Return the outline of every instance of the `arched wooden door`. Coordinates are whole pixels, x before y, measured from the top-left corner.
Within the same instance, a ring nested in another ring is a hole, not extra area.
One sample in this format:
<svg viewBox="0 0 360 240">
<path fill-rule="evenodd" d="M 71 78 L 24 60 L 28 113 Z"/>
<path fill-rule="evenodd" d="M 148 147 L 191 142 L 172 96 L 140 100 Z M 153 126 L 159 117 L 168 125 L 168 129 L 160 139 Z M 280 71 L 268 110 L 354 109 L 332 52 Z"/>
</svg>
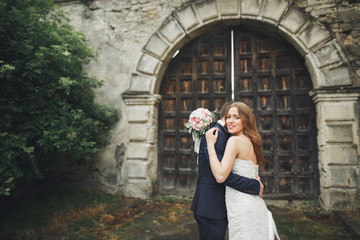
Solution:
<svg viewBox="0 0 360 240">
<path fill-rule="evenodd" d="M 192 196 L 196 185 L 198 171 L 194 152 L 192 139 L 185 126 L 191 111 L 199 107 L 204 107 L 210 110 L 218 109 L 226 101 L 231 100 L 232 87 L 234 91 L 234 100 L 246 102 L 253 110 L 256 117 L 259 130 L 262 136 L 266 167 L 260 174 L 265 187 L 266 197 L 271 198 L 304 199 L 315 198 L 319 189 L 318 182 L 315 113 L 314 104 L 308 94 L 312 87 L 311 81 L 303 60 L 291 46 L 279 38 L 241 28 L 235 28 L 219 33 L 201 37 L 187 45 L 171 62 L 162 82 L 160 92 L 163 97 L 160 107 L 159 116 L 159 184 L 160 192 L 164 194 L 176 194 Z M 231 80 L 232 62 L 234 67 L 234 78 Z M 233 49 L 231 45 L 231 31 L 233 31 Z"/>
</svg>

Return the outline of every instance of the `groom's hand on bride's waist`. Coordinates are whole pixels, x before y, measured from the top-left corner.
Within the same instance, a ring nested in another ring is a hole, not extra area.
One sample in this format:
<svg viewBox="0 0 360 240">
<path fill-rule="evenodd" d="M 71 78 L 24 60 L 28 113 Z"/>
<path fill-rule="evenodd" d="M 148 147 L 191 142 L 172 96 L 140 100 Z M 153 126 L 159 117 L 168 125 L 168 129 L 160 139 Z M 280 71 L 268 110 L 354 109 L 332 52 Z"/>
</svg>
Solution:
<svg viewBox="0 0 360 240">
<path fill-rule="evenodd" d="M 260 188 L 259 197 L 262 198 L 264 187 L 264 186 L 261 181 L 259 175 L 258 177 L 257 175 L 256 180 L 258 180 L 260 184 Z"/>
</svg>

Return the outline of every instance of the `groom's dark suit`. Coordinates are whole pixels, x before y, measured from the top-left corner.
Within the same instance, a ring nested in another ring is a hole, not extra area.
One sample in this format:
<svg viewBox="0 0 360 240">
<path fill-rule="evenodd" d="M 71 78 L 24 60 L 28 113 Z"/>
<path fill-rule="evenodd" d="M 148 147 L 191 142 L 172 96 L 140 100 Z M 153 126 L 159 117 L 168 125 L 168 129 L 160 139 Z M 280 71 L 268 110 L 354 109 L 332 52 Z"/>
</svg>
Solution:
<svg viewBox="0 0 360 240">
<path fill-rule="evenodd" d="M 225 203 L 225 186 L 231 187 L 239 191 L 250 194 L 258 195 L 260 190 L 260 184 L 257 180 L 244 177 L 231 173 L 223 184 L 219 184 L 214 177 L 211 170 L 208 153 L 206 139 L 203 135 L 200 145 L 198 163 L 199 161 L 199 177 L 195 194 L 192 204 L 191 209 L 194 213 L 195 219 L 197 220 L 200 234 L 200 239 L 208 240 L 211 239 L 224 239 L 225 232 L 227 227 L 227 215 Z M 216 154 L 220 162 L 222 159 L 224 154 L 227 141 L 230 136 L 223 127 L 223 126 L 218 123 L 213 126 L 219 129 L 218 138 L 215 146 Z M 209 226 L 214 223 L 216 225 Z"/>
</svg>

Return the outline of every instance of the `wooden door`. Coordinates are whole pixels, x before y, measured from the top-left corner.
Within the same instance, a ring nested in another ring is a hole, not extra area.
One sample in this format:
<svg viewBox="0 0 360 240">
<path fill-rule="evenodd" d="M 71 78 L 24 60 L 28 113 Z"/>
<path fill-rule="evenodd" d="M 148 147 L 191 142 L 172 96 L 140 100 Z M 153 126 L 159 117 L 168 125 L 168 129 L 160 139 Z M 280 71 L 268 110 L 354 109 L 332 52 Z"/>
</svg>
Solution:
<svg viewBox="0 0 360 240">
<path fill-rule="evenodd" d="M 163 97 L 160 107 L 159 116 L 159 189 L 161 193 L 166 194 L 192 195 L 195 190 L 198 172 L 195 155 L 193 151 L 193 141 L 185 126 L 191 112 L 199 107 L 204 107 L 210 110 L 218 109 L 226 101 L 231 100 L 231 63 L 233 60 L 235 76 L 234 81 L 235 101 L 242 101 L 250 105 L 256 117 L 259 130 L 262 136 L 264 152 L 266 163 L 265 171 L 260 174 L 264 184 L 267 197 L 276 198 L 314 198 L 318 190 L 315 113 L 314 105 L 307 93 L 313 88 L 303 60 L 292 47 L 282 40 L 275 37 L 241 28 L 235 28 L 234 33 L 234 58 L 231 60 L 231 29 L 199 38 L 186 46 L 171 62 L 162 82 L 160 92 Z"/>
<path fill-rule="evenodd" d="M 315 107 L 308 93 L 313 87 L 308 73 L 305 66 L 304 61 L 290 45 L 280 39 L 263 34 L 254 32 L 239 27 L 234 30 L 235 53 L 234 66 L 235 74 L 235 100 L 244 102 L 251 106 L 257 120 L 257 125 L 262 137 L 264 154 L 266 161 L 265 171 L 260 172 L 267 197 L 294 199 L 315 198 L 318 191 L 317 153 Z"/>
<path fill-rule="evenodd" d="M 196 186 L 198 171 L 195 155 L 193 151 L 193 143 L 192 138 L 185 126 L 192 111 L 200 107 L 211 109 L 218 109 L 225 101 L 230 99 L 230 81 L 228 73 L 230 71 L 229 44 L 229 31 L 224 33 L 202 37 L 185 47 L 171 63 L 161 85 L 161 93 L 163 97 L 160 107 L 159 128 L 159 169 L 160 191 L 165 194 L 173 194 L 192 195 Z"/>
</svg>

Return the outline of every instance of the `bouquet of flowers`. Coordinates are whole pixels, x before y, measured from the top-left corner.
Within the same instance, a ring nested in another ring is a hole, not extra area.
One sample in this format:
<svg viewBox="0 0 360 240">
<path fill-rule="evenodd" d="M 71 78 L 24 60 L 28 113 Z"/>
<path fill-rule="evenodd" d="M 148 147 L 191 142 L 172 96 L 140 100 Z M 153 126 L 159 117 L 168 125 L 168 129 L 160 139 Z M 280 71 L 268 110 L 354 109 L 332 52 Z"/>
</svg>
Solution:
<svg viewBox="0 0 360 240">
<path fill-rule="evenodd" d="M 211 112 L 207 109 L 203 108 L 199 108 L 195 110 L 190 114 L 189 119 L 186 125 L 186 129 L 187 127 L 192 135 L 192 137 L 194 141 L 194 151 L 199 154 L 199 150 L 201 139 L 201 138 L 205 133 L 216 121 L 216 117 L 215 112 Z"/>
</svg>

